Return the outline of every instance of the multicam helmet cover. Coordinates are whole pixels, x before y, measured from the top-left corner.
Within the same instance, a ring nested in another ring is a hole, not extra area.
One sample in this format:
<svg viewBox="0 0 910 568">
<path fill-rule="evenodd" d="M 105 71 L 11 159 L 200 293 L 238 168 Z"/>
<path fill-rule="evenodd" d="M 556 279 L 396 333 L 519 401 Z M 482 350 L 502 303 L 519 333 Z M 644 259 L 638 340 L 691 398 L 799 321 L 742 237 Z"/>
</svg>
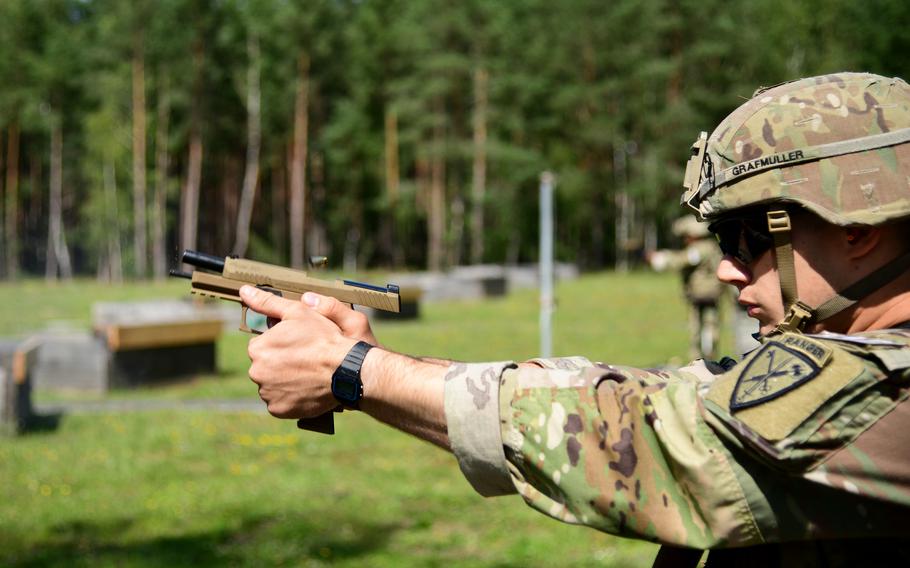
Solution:
<svg viewBox="0 0 910 568">
<path fill-rule="evenodd" d="M 753 98 L 729 115 L 708 138 L 703 132 L 694 145 L 684 184 L 686 188 L 682 201 L 696 210 L 703 219 L 712 219 L 732 210 L 759 204 L 796 203 L 812 211 L 829 222 L 840 225 L 862 224 L 877 225 L 910 215 L 910 86 L 902 80 L 863 73 L 839 73 L 804 79 L 757 91 Z"/>
</svg>

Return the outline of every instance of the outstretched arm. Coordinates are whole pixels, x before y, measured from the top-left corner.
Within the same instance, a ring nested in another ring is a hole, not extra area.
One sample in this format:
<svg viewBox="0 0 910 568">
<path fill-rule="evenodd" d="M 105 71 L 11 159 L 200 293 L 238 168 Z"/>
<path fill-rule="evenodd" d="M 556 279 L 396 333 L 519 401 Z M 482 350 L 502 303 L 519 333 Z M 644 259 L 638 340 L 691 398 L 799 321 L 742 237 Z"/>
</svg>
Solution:
<svg viewBox="0 0 910 568">
<path fill-rule="evenodd" d="M 373 349 L 367 355 L 362 372 L 365 394 L 360 408 L 371 416 L 398 429 L 431 442 L 447 450 L 451 450 L 448 437 L 444 407 L 444 379 L 447 367 L 431 362 L 422 361 L 382 349 Z"/>
<path fill-rule="evenodd" d="M 248 286 L 241 289 L 241 297 L 251 309 L 280 321 L 269 330 L 250 341 L 248 351 L 251 360 L 250 377 L 259 387 L 259 393 L 272 415 L 282 418 L 314 417 L 332 410 L 337 404 L 331 392 L 331 376 L 349 350 L 359 339 L 377 345 L 366 318 L 330 298 L 307 293 L 298 303 Z M 364 391 L 361 409 L 375 418 L 449 450 L 444 407 L 444 386 L 445 366 L 411 358 L 376 346 L 367 355 L 361 373 Z"/>
<path fill-rule="evenodd" d="M 468 481 L 484 496 L 501 495 L 517 491 L 532 507 L 563 521 L 586 524 L 611 533 L 693 547 L 757 544 L 762 537 L 750 507 L 756 500 L 745 498 L 731 453 L 705 422 L 705 413 L 699 401 L 697 376 L 689 373 L 561 363 L 558 368 L 521 367 L 510 362 L 442 365 L 425 362 L 376 347 L 368 352 L 361 373 L 364 389 L 361 409 L 381 421 L 452 451 Z M 250 375 L 272 415 L 283 418 L 314 417 L 338 405 L 331 393 L 331 375 L 358 339 L 345 335 L 360 316 L 321 297 L 295 302 L 247 287 L 240 291 L 245 302 L 256 311 L 282 321 L 249 343 Z"/>
</svg>

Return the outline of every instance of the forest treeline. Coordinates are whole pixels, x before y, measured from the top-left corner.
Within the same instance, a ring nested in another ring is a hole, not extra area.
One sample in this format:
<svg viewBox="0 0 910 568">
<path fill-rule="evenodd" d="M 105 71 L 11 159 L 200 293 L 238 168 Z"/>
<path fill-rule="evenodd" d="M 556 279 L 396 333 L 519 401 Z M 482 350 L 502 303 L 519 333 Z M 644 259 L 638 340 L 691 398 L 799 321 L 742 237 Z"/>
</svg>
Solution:
<svg viewBox="0 0 910 568">
<path fill-rule="evenodd" d="M 843 70 L 863 70 L 908 77 L 910 3 L 903 0 L 749 0 L 569 0 L 0 0 L 0 275 L 6 279 L 43 274 L 49 279 L 82 274 L 108 279 L 163 277 L 180 247 L 235 254 L 301 267 L 309 254 L 324 254 L 345 267 L 441 268 L 464 263 L 534 261 L 537 247 L 537 184 L 544 169 L 557 175 L 557 257 L 590 268 L 625 264 L 639 250 L 663 239 L 666 223 L 679 215 L 680 180 L 691 142 L 756 89 L 801 76 Z"/>
</svg>

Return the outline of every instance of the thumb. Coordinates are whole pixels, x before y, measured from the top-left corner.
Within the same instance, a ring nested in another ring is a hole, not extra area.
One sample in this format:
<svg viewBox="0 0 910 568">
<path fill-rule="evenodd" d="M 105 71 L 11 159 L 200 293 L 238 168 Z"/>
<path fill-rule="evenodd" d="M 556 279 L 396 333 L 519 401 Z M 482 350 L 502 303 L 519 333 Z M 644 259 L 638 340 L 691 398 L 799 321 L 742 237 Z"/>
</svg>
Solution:
<svg viewBox="0 0 910 568">
<path fill-rule="evenodd" d="M 355 312 L 346 304 L 331 296 L 325 296 L 311 292 L 308 292 L 303 295 L 302 300 L 305 304 L 327 318 L 338 324 L 344 321 L 348 315 Z"/>
<path fill-rule="evenodd" d="M 290 300 L 275 295 L 269 292 L 261 290 L 249 285 L 245 285 L 240 288 L 240 296 L 243 302 L 251 309 L 259 313 L 273 318 L 284 319 L 284 315 L 297 303 Z"/>
<path fill-rule="evenodd" d="M 306 305 L 315 310 L 341 328 L 345 335 L 357 337 L 369 333 L 369 324 L 365 315 L 355 310 L 349 305 L 331 296 L 325 296 L 310 292 L 303 294 L 302 300 Z M 375 338 L 370 342 L 375 343 Z"/>
</svg>

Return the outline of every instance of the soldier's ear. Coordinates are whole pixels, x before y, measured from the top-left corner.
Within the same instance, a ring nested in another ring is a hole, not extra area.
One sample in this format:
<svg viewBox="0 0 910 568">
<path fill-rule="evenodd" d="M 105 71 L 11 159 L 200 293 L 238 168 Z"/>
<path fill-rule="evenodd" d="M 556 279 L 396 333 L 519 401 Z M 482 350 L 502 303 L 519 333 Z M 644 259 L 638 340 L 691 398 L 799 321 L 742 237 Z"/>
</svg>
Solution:
<svg viewBox="0 0 910 568">
<path fill-rule="evenodd" d="M 844 245 L 844 249 L 848 258 L 852 259 L 858 259 L 868 254 L 877 247 L 882 237 L 882 230 L 876 227 L 846 227 L 841 230 Z"/>
</svg>

